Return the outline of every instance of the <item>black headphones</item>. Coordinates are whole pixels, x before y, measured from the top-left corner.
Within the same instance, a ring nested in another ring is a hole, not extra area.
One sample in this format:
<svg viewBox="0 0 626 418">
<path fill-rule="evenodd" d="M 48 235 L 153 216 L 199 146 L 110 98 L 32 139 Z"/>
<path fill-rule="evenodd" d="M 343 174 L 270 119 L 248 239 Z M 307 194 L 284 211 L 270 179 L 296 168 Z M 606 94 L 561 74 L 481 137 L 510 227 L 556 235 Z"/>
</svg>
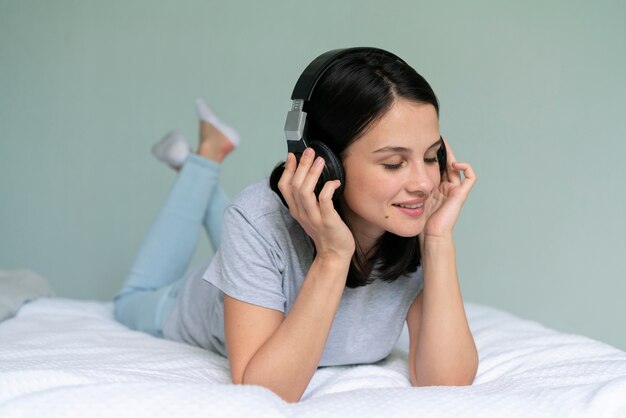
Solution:
<svg viewBox="0 0 626 418">
<path fill-rule="evenodd" d="M 285 134 L 288 148 L 288 152 L 294 153 L 298 161 L 301 155 L 307 147 L 312 148 L 316 154 L 325 160 L 325 166 L 315 189 L 317 196 L 326 182 L 338 179 L 341 183 L 340 188 L 335 191 L 334 198 L 341 196 L 345 183 L 345 178 L 343 166 L 338 156 L 324 143 L 318 140 L 307 140 L 307 131 L 306 112 L 303 111 L 304 103 L 310 100 L 317 83 L 329 68 L 341 58 L 349 54 L 362 53 L 388 57 L 401 63 L 405 63 L 401 58 L 387 51 L 381 49 L 368 47 L 356 47 L 328 51 L 319 56 L 308 65 L 300 76 L 294 88 L 291 98 L 293 102 L 291 111 L 288 112 L 285 124 Z M 442 159 L 445 170 L 445 147 L 442 139 L 442 145 L 438 153 L 441 168 Z"/>
</svg>

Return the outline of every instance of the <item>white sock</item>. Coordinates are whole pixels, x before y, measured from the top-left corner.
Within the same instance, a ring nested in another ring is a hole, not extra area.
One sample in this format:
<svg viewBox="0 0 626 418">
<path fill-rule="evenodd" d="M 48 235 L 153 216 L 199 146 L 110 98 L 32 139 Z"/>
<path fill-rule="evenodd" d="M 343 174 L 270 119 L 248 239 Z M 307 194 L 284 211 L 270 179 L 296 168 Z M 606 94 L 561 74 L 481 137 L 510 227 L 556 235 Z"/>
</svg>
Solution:
<svg viewBox="0 0 626 418">
<path fill-rule="evenodd" d="M 175 131 L 172 131 L 162 138 L 158 143 L 154 144 L 151 150 L 153 155 L 160 160 L 175 168 L 180 168 L 191 151 L 191 147 L 185 137 L 181 134 Z"/>
<path fill-rule="evenodd" d="M 209 107 L 206 103 L 201 97 L 196 100 L 196 108 L 198 115 L 200 119 L 210 123 L 223 133 L 233 145 L 234 147 L 238 146 L 240 142 L 240 138 L 238 133 L 231 127 L 221 121 Z"/>
</svg>

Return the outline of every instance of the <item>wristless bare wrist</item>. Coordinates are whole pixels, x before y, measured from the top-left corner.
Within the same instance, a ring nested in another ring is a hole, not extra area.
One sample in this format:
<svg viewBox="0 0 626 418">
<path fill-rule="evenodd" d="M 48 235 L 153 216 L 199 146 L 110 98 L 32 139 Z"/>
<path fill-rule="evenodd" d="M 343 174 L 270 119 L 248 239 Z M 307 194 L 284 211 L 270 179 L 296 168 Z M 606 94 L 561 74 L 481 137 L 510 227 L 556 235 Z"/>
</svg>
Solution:
<svg viewBox="0 0 626 418">
<path fill-rule="evenodd" d="M 334 254 L 317 254 L 311 267 L 311 269 L 315 271 L 315 277 L 318 279 L 329 279 L 333 282 L 341 281 L 344 285 L 345 283 L 350 264 L 351 258 Z"/>
<path fill-rule="evenodd" d="M 456 249 L 453 239 L 450 237 L 432 237 L 426 236 L 421 243 L 421 248 L 422 256 L 433 254 L 441 253 L 443 251 L 450 251 L 454 253 Z"/>
</svg>

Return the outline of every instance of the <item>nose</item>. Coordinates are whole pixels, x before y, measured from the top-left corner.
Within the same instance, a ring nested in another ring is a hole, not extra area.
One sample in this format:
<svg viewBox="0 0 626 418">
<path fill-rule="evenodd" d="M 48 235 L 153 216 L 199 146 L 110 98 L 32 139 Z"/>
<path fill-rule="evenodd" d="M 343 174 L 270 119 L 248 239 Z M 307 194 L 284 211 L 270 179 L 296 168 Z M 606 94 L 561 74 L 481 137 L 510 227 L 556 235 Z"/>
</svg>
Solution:
<svg viewBox="0 0 626 418">
<path fill-rule="evenodd" d="M 429 166 L 422 162 L 415 163 L 410 171 L 405 186 L 408 192 L 420 195 L 420 196 L 429 195 L 433 189 L 433 188 L 437 186 L 436 181 L 432 174 L 436 171 L 437 179 L 440 175 L 438 170 L 429 170 Z"/>
</svg>

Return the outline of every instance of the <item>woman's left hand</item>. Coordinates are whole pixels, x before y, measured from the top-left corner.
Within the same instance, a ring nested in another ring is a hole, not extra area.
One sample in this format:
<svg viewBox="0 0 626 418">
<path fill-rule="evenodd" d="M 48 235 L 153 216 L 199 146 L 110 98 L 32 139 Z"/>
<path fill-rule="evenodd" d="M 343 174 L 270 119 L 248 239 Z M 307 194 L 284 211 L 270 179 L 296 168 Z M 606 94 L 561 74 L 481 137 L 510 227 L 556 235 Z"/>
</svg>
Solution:
<svg viewBox="0 0 626 418">
<path fill-rule="evenodd" d="M 449 145 L 444 139 L 447 152 L 447 167 L 442 177 L 440 185 L 432 191 L 430 196 L 426 202 L 425 212 L 427 216 L 427 221 L 423 231 L 420 235 L 420 240 L 423 245 L 424 239 L 435 238 L 452 239 L 452 234 L 454 226 L 459 216 L 462 207 L 477 178 L 470 164 L 466 163 L 457 162 Z M 461 171 L 463 174 L 464 179 L 461 176 Z"/>
</svg>

